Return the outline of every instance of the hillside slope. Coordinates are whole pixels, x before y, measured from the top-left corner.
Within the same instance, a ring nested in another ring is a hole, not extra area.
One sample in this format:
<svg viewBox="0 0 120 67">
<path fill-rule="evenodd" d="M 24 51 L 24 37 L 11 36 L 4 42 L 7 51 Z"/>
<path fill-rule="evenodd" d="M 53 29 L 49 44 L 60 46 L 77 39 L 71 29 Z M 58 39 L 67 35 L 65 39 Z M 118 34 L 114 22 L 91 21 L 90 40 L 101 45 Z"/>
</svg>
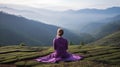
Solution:
<svg viewBox="0 0 120 67">
<path fill-rule="evenodd" d="M 80 67 L 120 67 L 120 63 L 119 65 L 120 59 L 120 47 L 117 47 L 113 46 L 115 47 L 105 46 L 82 46 L 84 47 L 76 46 L 69 46 L 69 50 L 67 50 L 71 53 L 72 53 L 84 56 L 84 59 L 79 61 L 69 62 L 65 62 L 53 63 L 55 64 L 51 63 L 44 63 L 38 62 L 33 59 L 50 54 L 52 51 L 53 53 L 53 48 L 49 47 L 37 47 L 21 46 L 3 46 L 5 47 L 0 47 L 0 66 L 3 66 L 4 67 L 5 65 L 13 67 L 13 66 L 22 67 L 75 67 L 73 66 Z"/>
<path fill-rule="evenodd" d="M 0 12 L 0 44 L 3 45 L 12 44 L 10 45 L 14 44 L 18 44 L 22 42 L 23 42 L 30 45 L 50 45 L 52 44 L 52 40 L 56 35 L 56 31 L 58 27 L 56 26 L 45 24 L 41 22 L 31 20 L 18 16 L 11 15 L 6 13 Z M 80 41 L 80 40 L 79 36 L 76 35 L 69 31 L 65 29 L 65 35 L 63 35 L 67 38 L 68 38 L 69 41 L 73 41 L 75 43 L 79 43 Z M 77 41 L 74 39 L 75 37 L 77 40 Z"/>
<path fill-rule="evenodd" d="M 89 45 L 93 44 L 94 45 L 112 45 L 116 46 L 114 45 L 120 46 L 120 31 L 118 32 L 116 32 L 107 36 L 106 36 L 103 38 L 99 40 L 89 44 Z"/>
<path fill-rule="evenodd" d="M 107 24 L 103 26 L 99 29 L 98 30 L 98 31 L 95 35 L 98 39 L 110 34 L 112 34 L 112 33 L 120 31 L 120 14 L 119 16 L 119 20 L 115 20 L 110 22 Z"/>
<path fill-rule="evenodd" d="M 85 26 L 81 29 L 81 32 L 87 33 L 92 35 L 93 36 L 97 39 L 100 39 L 106 36 L 115 32 L 120 31 L 120 15 L 117 15 L 117 16 L 103 20 L 101 20 L 97 22 L 91 23 Z"/>
</svg>

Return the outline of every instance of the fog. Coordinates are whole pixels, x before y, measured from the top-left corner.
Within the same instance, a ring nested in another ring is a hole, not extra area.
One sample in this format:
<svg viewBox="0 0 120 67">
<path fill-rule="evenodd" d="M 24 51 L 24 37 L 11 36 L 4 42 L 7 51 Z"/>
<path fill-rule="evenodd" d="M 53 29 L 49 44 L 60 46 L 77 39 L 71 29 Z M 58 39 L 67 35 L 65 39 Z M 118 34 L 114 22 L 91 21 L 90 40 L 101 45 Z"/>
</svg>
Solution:
<svg viewBox="0 0 120 67">
<path fill-rule="evenodd" d="M 18 7 L 20 8 L 17 8 L 17 5 L 15 8 L 15 6 L 13 7 L 9 5 L 10 6 L 4 5 L 6 6 L 2 5 L 0 8 L 0 11 L 3 11 L 8 13 L 17 15 L 21 16 L 34 20 L 46 23 L 46 24 L 50 24 L 58 26 L 69 29 L 70 30 L 74 31 L 74 32 L 79 34 L 81 28 L 82 28 L 86 25 L 91 23 L 96 22 L 100 20 L 112 17 L 116 15 L 117 14 L 107 14 L 91 13 L 82 13 L 78 12 L 81 10 L 77 11 L 68 11 L 70 10 L 66 11 L 54 11 L 43 9 L 34 8 L 30 7 L 24 7 L 25 8 L 23 9 L 18 9 L 21 8 L 24 6 L 19 7 L 21 6 Z"/>
</svg>

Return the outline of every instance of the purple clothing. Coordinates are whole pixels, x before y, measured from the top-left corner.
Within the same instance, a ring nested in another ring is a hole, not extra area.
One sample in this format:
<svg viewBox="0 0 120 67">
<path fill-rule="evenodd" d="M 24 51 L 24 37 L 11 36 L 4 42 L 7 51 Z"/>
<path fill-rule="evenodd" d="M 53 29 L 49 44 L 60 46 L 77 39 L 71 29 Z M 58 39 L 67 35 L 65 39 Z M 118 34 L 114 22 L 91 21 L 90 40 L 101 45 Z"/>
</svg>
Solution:
<svg viewBox="0 0 120 67">
<path fill-rule="evenodd" d="M 53 41 L 53 45 L 56 55 L 55 57 L 57 58 L 58 57 L 63 57 L 64 58 L 69 56 L 68 52 L 66 51 L 68 48 L 68 44 L 67 40 L 61 37 L 59 38 L 55 38 Z"/>
<path fill-rule="evenodd" d="M 44 57 L 37 58 L 36 60 L 40 62 L 49 62 L 53 63 L 61 61 L 76 61 L 82 59 L 82 57 L 78 55 L 68 53 L 67 51 L 68 47 L 68 41 L 62 37 L 57 38 L 57 36 L 53 41 L 53 47 L 55 51 L 49 55 Z"/>
</svg>

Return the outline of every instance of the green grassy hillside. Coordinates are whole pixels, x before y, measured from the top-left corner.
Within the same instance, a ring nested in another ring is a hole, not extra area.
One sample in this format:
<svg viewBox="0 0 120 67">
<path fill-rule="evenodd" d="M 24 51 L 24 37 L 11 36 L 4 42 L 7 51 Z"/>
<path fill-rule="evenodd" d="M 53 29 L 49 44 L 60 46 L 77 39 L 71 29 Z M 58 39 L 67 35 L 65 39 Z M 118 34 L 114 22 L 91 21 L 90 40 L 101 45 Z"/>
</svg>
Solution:
<svg viewBox="0 0 120 67">
<path fill-rule="evenodd" d="M 69 50 L 68 51 L 72 53 L 81 55 L 85 57 L 83 60 L 72 62 L 65 62 L 53 63 L 55 64 L 51 63 L 46 63 L 36 62 L 34 59 L 38 57 L 47 55 L 51 53 L 52 51 L 53 53 L 53 51 L 52 47 L 36 47 L 20 46 L 6 46 L 0 47 L 0 66 L 5 66 L 3 67 L 8 66 L 6 67 L 10 66 L 15 67 L 15 66 L 20 67 L 75 67 L 73 66 L 80 67 L 120 67 L 120 63 L 119 65 L 120 59 L 120 47 L 103 46 L 82 46 L 78 45 L 80 46 L 69 46 Z"/>
<path fill-rule="evenodd" d="M 115 45 L 120 46 L 120 31 L 118 32 L 116 32 L 105 37 L 99 40 L 92 43 L 91 44 L 97 45 L 95 44 L 100 45 Z"/>
</svg>

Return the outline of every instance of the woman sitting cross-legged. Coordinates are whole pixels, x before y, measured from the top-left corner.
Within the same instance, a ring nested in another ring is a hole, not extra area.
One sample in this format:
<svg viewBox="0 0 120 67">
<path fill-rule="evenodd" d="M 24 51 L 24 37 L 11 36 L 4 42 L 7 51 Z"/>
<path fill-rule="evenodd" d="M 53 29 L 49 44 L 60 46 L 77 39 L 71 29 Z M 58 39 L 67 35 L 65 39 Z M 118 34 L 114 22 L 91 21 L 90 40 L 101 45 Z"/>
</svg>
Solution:
<svg viewBox="0 0 120 67">
<path fill-rule="evenodd" d="M 54 52 L 49 55 L 42 57 L 38 57 L 40 58 L 35 59 L 36 61 L 41 62 L 54 63 L 61 61 L 77 61 L 81 59 L 83 59 L 83 57 L 78 55 L 72 54 L 67 52 L 68 46 L 68 41 L 64 38 L 62 36 L 64 33 L 63 29 L 59 28 L 57 31 L 57 35 L 54 39 L 53 42 Z"/>
</svg>

